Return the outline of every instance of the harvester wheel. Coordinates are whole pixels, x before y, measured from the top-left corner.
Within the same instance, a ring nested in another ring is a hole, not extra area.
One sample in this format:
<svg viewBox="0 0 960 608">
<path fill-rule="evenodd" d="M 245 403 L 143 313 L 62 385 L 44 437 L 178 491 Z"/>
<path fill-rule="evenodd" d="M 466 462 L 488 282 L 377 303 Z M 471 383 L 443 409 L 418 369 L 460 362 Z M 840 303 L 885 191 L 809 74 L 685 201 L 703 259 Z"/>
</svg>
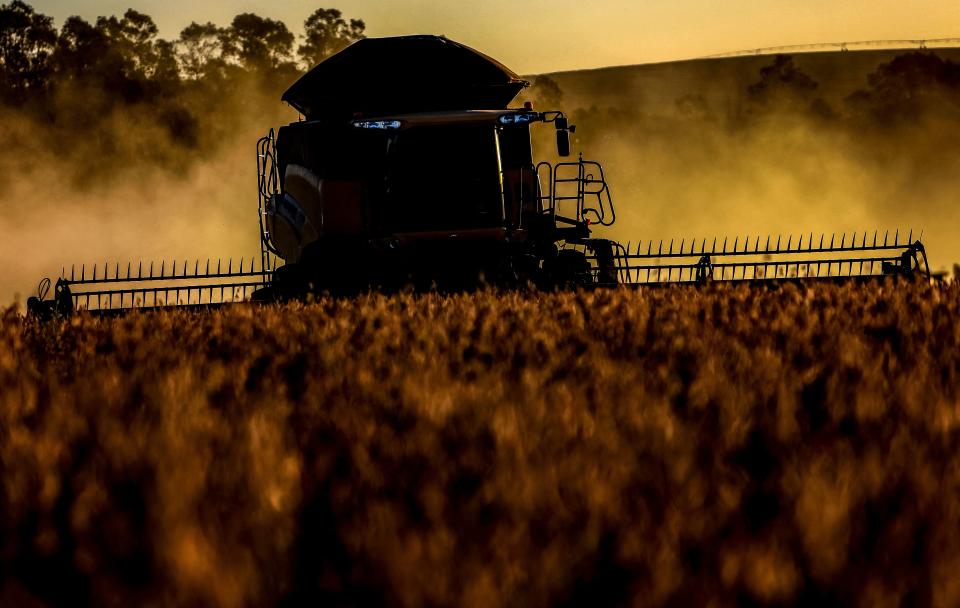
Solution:
<svg viewBox="0 0 960 608">
<path fill-rule="evenodd" d="M 559 251 L 556 258 L 545 262 L 545 270 L 553 285 L 559 288 L 570 288 L 580 286 L 589 285 L 593 282 L 590 265 L 583 252 L 568 249 Z"/>
<path fill-rule="evenodd" d="M 304 298 L 309 290 L 309 284 L 298 264 L 287 264 L 276 269 L 273 273 L 272 281 L 269 286 L 259 290 L 252 296 L 255 301 L 277 301 L 281 302 Z"/>
</svg>

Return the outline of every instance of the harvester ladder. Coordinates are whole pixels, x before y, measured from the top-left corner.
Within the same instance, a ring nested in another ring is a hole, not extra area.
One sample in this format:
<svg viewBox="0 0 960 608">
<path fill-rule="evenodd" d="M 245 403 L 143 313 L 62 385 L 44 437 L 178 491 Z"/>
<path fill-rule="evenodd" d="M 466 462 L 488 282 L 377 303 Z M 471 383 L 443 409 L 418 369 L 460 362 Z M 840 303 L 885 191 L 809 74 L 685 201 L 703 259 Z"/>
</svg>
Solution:
<svg viewBox="0 0 960 608">
<path fill-rule="evenodd" d="M 271 129 L 268 135 L 258 140 L 257 147 L 258 203 L 258 216 L 260 232 L 261 256 L 261 268 L 268 271 L 275 270 L 279 254 L 271 243 L 271 236 L 267 228 L 266 217 L 269 201 L 280 194 L 280 184 L 279 167 L 276 150 L 276 140 L 275 131 Z"/>
<path fill-rule="evenodd" d="M 615 222 L 616 216 L 609 188 L 605 179 L 602 165 L 595 161 L 584 161 L 581 155 L 577 162 L 567 162 L 557 163 L 552 169 L 551 206 L 553 215 L 564 215 L 560 205 L 573 202 L 576 206 L 576 211 L 572 218 L 579 222 L 586 222 L 597 225 L 610 226 Z"/>
</svg>

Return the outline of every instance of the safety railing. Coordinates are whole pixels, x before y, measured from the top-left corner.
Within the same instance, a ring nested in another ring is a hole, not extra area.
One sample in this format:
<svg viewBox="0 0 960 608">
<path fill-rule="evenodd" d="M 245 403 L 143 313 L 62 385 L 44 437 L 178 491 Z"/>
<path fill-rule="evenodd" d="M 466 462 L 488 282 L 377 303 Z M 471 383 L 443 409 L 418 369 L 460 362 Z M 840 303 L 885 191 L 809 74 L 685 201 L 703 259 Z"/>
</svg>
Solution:
<svg viewBox="0 0 960 608">
<path fill-rule="evenodd" d="M 267 222 L 268 204 L 272 197 L 279 194 L 280 190 L 279 167 L 276 151 L 276 140 L 275 131 L 271 129 L 268 135 L 258 140 L 257 147 L 258 203 L 258 216 L 260 232 L 261 254 L 261 268 L 268 270 L 275 269 L 279 253 L 272 244 Z"/>
<path fill-rule="evenodd" d="M 601 164 L 595 161 L 586 161 L 581 157 L 575 162 L 562 162 L 552 165 L 546 162 L 539 163 L 536 168 L 538 180 L 545 172 L 549 189 L 541 194 L 541 205 L 545 213 L 555 217 L 567 218 L 575 221 L 606 226 L 612 225 L 616 218 L 615 210 L 609 188 Z"/>
</svg>

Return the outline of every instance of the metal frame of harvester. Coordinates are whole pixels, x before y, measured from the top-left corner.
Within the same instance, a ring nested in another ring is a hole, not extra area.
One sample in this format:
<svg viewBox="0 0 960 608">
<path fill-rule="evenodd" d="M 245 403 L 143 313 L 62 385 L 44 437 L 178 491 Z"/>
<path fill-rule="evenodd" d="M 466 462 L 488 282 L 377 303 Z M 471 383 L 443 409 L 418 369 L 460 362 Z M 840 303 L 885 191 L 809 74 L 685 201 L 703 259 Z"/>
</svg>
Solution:
<svg viewBox="0 0 960 608">
<path fill-rule="evenodd" d="M 923 243 L 911 233 L 773 237 L 622 243 L 593 235 L 617 220 L 613 200 L 600 162 L 585 160 L 535 163 L 530 128 L 545 123 L 555 127 L 558 156 L 569 156 L 569 134 L 575 129 L 561 112 L 505 107 L 526 83 L 489 58 L 443 38 L 368 39 L 317 66 L 283 96 L 308 119 L 271 132 L 257 143 L 258 209 L 261 250 L 258 260 L 95 265 L 65 268 L 48 300 L 51 282 L 45 279 L 37 296 L 27 306 L 39 316 L 67 315 L 78 308 L 101 312 L 173 306 L 207 306 L 246 300 L 277 301 L 319 292 L 348 294 L 366 290 L 470 288 L 485 284 L 513 287 L 531 284 L 541 288 L 663 285 L 739 281 L 839 280 L 931 276 Z M 362 63 L 397 55 L 391 49 L 411 49 L 420 62 L 447 54 L 458 71 L 473 69 L 478 79 L 448 86 L 446 99 L 434 90 L 418 97 L 390 82 L 392 70 L 384 73 L 395 112 L 384 110 L 384 91 L 363 91 L 351 102 L 347 93 L 327 93 L 332 73 L 341 78 L 363 68 Z M 368 107 L 369 99 L 382 105 Z"/>
</svg>

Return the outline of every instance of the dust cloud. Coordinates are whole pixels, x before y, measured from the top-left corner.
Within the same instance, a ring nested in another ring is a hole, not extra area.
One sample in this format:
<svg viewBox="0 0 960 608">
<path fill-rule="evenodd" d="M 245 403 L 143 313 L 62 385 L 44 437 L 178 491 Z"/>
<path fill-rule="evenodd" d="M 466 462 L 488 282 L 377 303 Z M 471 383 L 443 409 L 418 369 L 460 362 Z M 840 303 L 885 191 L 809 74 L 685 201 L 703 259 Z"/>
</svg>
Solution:
<svg viewBox="0 0 960 608">
<path fill-rule="evenodd" d="M 81 263 L 86 265 L 88 276 L 92 265 L 110 263 L 112 274 L 116 264 L 137 268 L 138 263 L 165 262 L 168 269 L 173 260 L 182 265 L 184 261 L 215 259 L 260 257 L 257 217 L 257 182 L 254 145 L 261 132 L 251 128 L 212 158 L 201 160 L 181 174 L 172 175 L 160 169 L 143 167 L 118 180 L 81 189 L 64 176 L 65 170 L 54 163 L 25 172 L 8 182 L 0 203 L 10 210 L 0 221 L 0 255 L 7 263 L 0 279 L 0 291 L 8 302 L 15 297 L 21 304 L 42 277 L 55 278 L 75 264 L 79 274 Z"/>
<path fill-rule="evenodd" d="M 73 265 L 101 265 L 108 261 L 112 267 L 176 261 L 259 257 L 257 207 L 256 142 L 270 129 L 297 119 L 297 113 L 280 102 L 280 95 L 307 68 L 364 36 L 364 21 L 345 18 L 338 9 L 318 9 L 307 18 L 299 38 L 281 21 L 248 13 L 238 14 L 228 25 L 190 23 L 175 40 L 161 39 L 152 17 L 133 9 L 89 22 L 74 16 L 59 24 L 21 0 L 0 4 L 0 139 L 5 143 L 0 158 L 0 257 L 0 302 L 25 301 L 42 277 L 55 278 Z"/>
<path fill-rule="evenodd" d="M 933 271 L 949 269 L 960 257 L 955 201 L 960 174 L 960 68 L 947 50 L 934 53 L 850 53 L 691 62 L 552 75 L 537 78 L 525 98 L 536 100 L 538 109 L 564 108 L 578 126 L 573 148 L 604 164 L 619 218 L 614 226 L 596 234 L 645 246 L 648 240 L 732 239 L 820 235 L 884 232 L 923 234 Z M 140 263 L 258 256 L 255 143 L 269 130 L 298 118 L 278 98 L 297 72 L 288 73 L 259 80 L 253 76 L 199 86 L 195 91 L 180 94 L 174 107 L 130 104 L 96 115 L 98 99 L 60 87 L 55 118 L 22 109 L 0 113 L 0 136 L 8 144 L 0 162 L 1 299 L 22 304 L 44 276 L 54 278 L 73 265 Z M 549 158 L 553 146 L 551 129 L 541 126 L 534 145 Z M 77 129 L 71 123 L 95 121 L 96 129 Z"/>
<path fill-rule="evenodd" d="M 765 57 L 740 60 L 690 62 L 551 76 L 545 89 L 548 103 L 566 103 L 579 127 L 575 144 L 589 158 L 603 161 L 619 218 L 606 234 L 621 241 L 680 240 L 738 238 L 793 238 L 846 233 L 884 237 L 884 231 L 921 234 L 930 254 L 931 270 L 946 270 L 960 258 L 960 234 L 955 207 L 960 177 L 960 65 L 935 53 L 838 53 L 812 57 Z M 535 98 L 539 82 L 529 94 Z"/>
</svg>

